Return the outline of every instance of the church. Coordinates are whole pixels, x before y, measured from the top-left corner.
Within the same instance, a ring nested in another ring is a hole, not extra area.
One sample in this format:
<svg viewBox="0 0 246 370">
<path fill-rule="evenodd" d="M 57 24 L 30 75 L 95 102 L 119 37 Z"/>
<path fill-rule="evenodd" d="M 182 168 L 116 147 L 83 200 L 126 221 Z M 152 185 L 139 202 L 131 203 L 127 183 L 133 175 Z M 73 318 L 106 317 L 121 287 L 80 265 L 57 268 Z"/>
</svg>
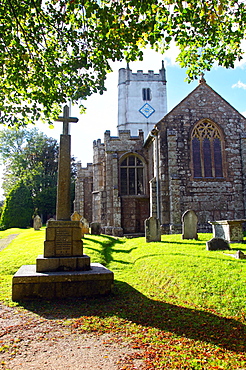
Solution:
<svg viewBox="0 0 246 370">
<path fill-rule="evenodd" d="M 198 218 L 198 232 L 211 232 L 211 226 L 207 221 L 241 219 L 246 218 L 246 118 L 242 115 L 208 85 L 203 76 L 199 81 L 198 86 L 175 107 L 167 113 L 166 71 L 163 63 L 158 74 L 153 71 L 133 73 L 129 67 L 120 69 L 118 79 L 118 137 L 111 136 L 109 131 L 105 131 L 103 142 L 99 139 L 93 142 L 93 162 L 83 169 L 79 163 L 75 192 L 74 210 L 91 222 L 100 222 L 104 234 L 118 236 L 144 234 L 144 221 L 151 216 L 159 218 L 162 234 L 181 233 L 181 218 L 183 213 L 189 209 L 194 211 Z"/>
</svg>

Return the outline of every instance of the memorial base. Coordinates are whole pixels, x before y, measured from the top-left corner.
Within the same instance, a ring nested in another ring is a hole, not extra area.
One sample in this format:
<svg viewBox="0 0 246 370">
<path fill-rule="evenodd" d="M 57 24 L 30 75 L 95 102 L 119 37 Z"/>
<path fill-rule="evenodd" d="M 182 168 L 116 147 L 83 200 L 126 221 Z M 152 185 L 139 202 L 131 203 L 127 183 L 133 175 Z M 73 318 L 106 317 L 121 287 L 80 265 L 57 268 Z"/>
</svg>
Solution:
<svg viewBox="0 0 246 370">
<path fill-rule="evenodd" d="M 46 258 L 42 256 L 44 255 L 41 255 L 37 257 L 36 262 L 36 271 L 39 272 L 44 272 L 65 271 L 85 271 L 90 270 L 90 257 L 86 255 L 81 256 L 77 257 L 60 257 Z"/>
<path fill-rule="evenodd" d="M 114 276 L 112 272 L 100 264 L 94 263 L 90 265 L 91 269 L 88 271 L 83 271 L 41 272 L 36 272 L 36 265 L 24 265 L 14 274 L 12 281 L 12 301 L 18 301 L 34 299 L 57 299 L 80 298 L 85 297 L 106 295 L 110 293 L 112 289 Z"/>
</svg>

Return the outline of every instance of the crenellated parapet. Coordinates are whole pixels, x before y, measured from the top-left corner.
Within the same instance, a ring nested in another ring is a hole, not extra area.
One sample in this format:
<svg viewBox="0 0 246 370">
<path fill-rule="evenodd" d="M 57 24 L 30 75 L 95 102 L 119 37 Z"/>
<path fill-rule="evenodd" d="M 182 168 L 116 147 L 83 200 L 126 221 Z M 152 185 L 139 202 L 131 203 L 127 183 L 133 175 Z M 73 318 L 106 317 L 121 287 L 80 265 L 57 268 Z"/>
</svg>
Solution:
<svg viewBox="0 0 246 370">
<path fill-rule="evenodd" d="M 118 85 L 118 132 L 121 130 L 130 130 L 132 135 L 137 135 L 139 129 L 142 129 L 144 133 L 144 137 L 147 138 L 148 133 L 152 130 L 154 125 L 163 118 L 167 111 L 166 77 L 166 72 L 164 67 L 164 63 L 162 63 L 162 67 L 157 74 L 153 70 L 149 70 L 146 74 L 142 70 L 138 70 L 135 74 L 128 66 L 119 70 Z"/>
<path fill-rule="evenodd" d="M 104 135 L 104 139 L 105 151 L 108 152 L 120 152 L 133 151 L 142 150 L 144 142 L 144 132 L 140 129 L 139 128 L 138 135 L 139 136 L 132 136 L 130 130 L 119 130 L 119 135 L 117 136 L 110 136 L 110 131 L 106 131 Z"/>
</svg>

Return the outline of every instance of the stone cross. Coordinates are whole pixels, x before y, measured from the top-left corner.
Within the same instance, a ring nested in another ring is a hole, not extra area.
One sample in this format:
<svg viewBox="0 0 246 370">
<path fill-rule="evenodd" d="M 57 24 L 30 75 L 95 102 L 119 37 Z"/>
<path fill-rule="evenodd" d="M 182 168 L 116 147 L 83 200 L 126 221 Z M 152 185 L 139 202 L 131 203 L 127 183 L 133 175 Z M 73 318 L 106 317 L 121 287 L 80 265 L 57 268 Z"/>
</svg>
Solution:
<svg viewBox="0 0 246 370">
<path fill-rule="evenodd" d="M 63 117 L 58 117 L 57 121 L 63 122 L 63 133 L 60 137 L 59 159 L 58 168 L 58 176 L 57 193 L 56 214 L 57 220 L 61 220 L 66 221 L 70 220 L 71 213 L 70 204 L 70 192 L 71 162 L 71 137 L 69 134 L 69 122 L 78 122 L 78 118 L 69 117 L 69 107 L 66 105 L 63 110 Z"/>
<path fill-rule="evenodd" d="M 63 135 L 68 135 L 69 133 L 69 123 L 72 122 L 78 122 L 78 118 L 70 117 L 69 116 L 69 108 L 66 104 L 63 109 L 63 117 L 58 117 L 57 121 L 63 122 Z"/>
</svg>

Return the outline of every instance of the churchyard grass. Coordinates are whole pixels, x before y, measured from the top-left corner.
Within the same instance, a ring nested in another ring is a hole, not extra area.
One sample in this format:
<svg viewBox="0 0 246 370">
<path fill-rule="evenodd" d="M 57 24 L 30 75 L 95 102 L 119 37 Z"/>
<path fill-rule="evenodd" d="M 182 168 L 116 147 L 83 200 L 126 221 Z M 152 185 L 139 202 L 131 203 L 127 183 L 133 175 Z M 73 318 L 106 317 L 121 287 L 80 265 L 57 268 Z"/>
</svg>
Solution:
<svg viewBox="0 0 246 370">
<path fill-rule="evenodd" d="M 131 239 L 117 238 L 105 235 L 99 236 L 86 235 L 84 241 L 84 252 L 91 257 L 91 262 L 100 262 L 115 273 L 115 287 L 113 293 L 107 297 L 90 299 L 49 302 L 21 302 L 18 306 L 70 326 L 73 331 L 82 332 L 110 333 L 113 341 L 127 340 L 132 347 L 139 350 L 129 359 L 126 369 L 134 369 L 134 361 L 141 359 L 143 363 L 141 369 L 246 369 L 246 330 L 245 325 L 246 303 L 246 260 L 237 260 L 227 254 L 233 254 L 239 249 L 246 253 L 246 244 L 231 244 L 233 251 L 206 251 L 206 241 L 211 238 L 212 234 L 199 234 L 199 240 L 182 240 L 180 235 L 164 235 L 161 242 L 146 243 L 144 238 Z M 36 231 L 29 229 L 21 232 L 8 247 L 0 252 L 0 284 L 1 300 L 8 304 L 14 304 L 11 300 L 11 277 L 22 264 L 34 264 L 37 256 L 43 252 L 44 230 Z"/>
</svg>

